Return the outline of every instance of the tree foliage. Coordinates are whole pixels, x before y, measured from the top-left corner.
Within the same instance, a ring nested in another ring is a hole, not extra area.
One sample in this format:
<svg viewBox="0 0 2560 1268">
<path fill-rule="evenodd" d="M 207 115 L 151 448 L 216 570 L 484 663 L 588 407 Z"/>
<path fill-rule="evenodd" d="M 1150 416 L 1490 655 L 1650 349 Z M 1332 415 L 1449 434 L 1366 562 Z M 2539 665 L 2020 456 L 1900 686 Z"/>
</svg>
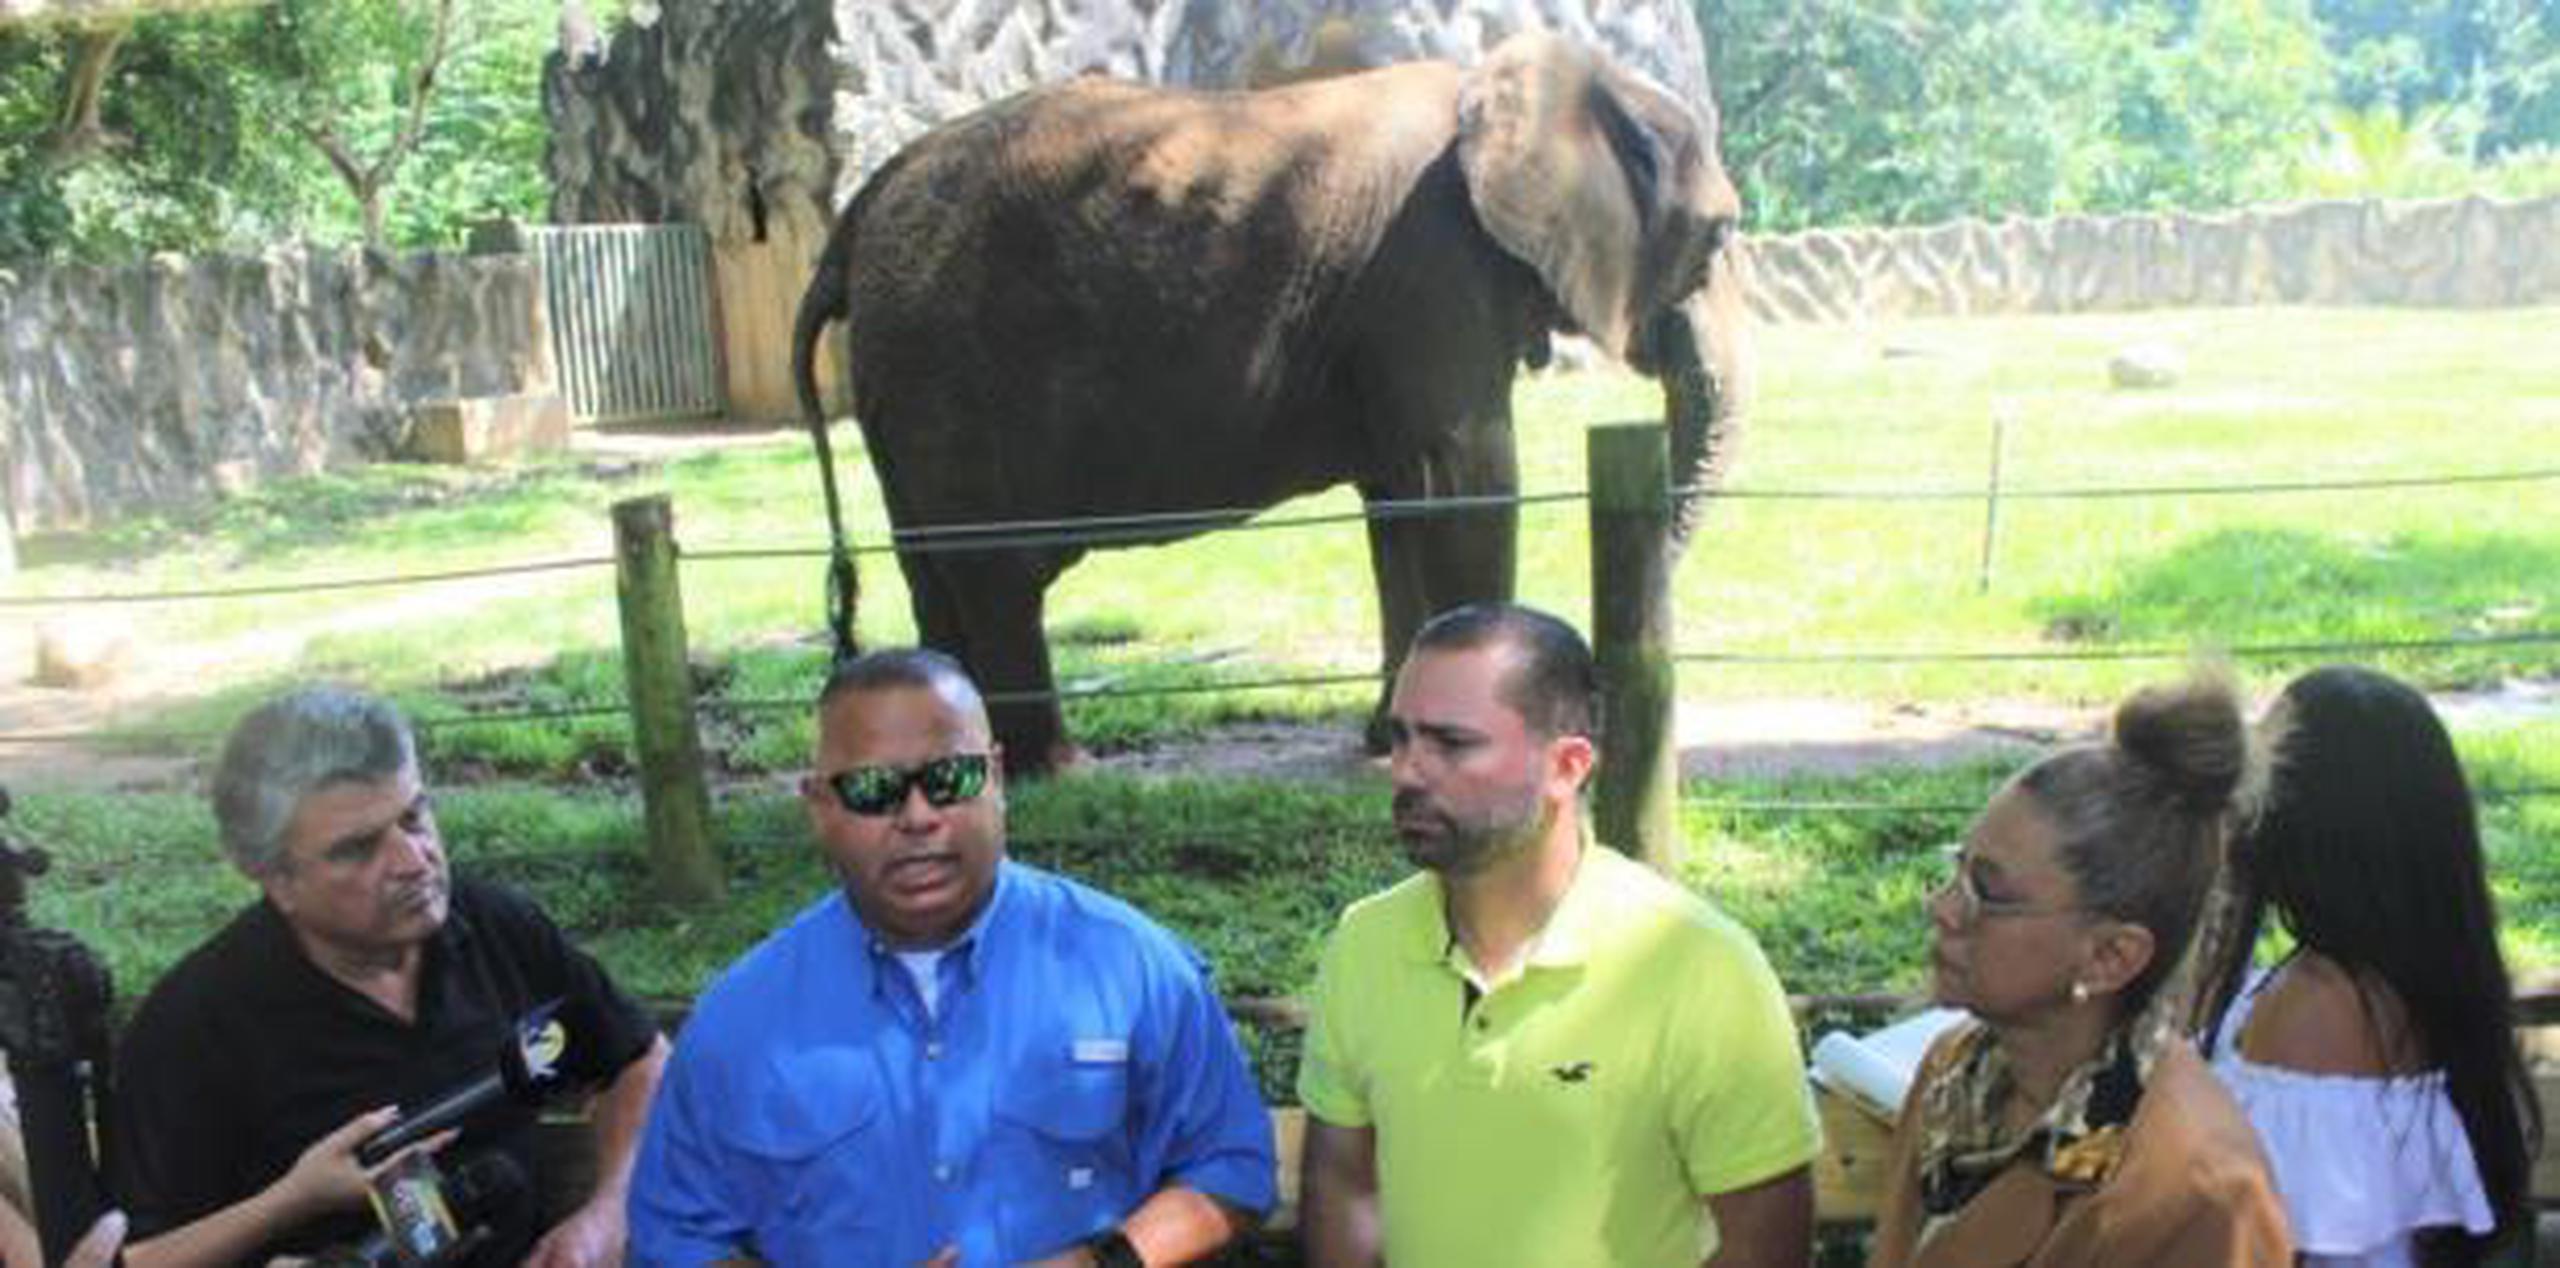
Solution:
<svg viewBox="0 0 2560 1268">
<path fill-rule="evenodd" d="M 2433 106 L 2457 111 L 2450 122 L 2466 131 L 2484 158 L 2560 141 L 2560 12 L 2547 0 L 2317 0 L 2316 7 L 2339 65 L 2339 93 L 2345 104 L 2363 111 L 2385 105 L 2410 118 Z"/>
<path fill-rule="evenodd" d="M 2545 192 L 2560 188 L 2560 6 L 2549 0 L 1696 0 L 1725 117 L 1727 155 L 1761 228 L 2184 206 L 2206 208 L 2335 190 L 2366 193 Z M 0 258 L 51 254 L 113 259 L 156 250 L 253 250 L 283 238 L 347 243 L 367 236 L 361 174 L 377 166 L 378 237 L 396 247 L 453 244 L 472 220 L 499 214 L 539 219 L 546 205 L 539 71 L 563 12 L 561 0 L 272 0 L 246 9 L 161 14 L 132 24 L 90 97 L 80 93 L 78 28 L 0 26 Z M 431 49 L 432 15 L 446 2 L 455 21 L 409 145 L 398 144 Z M 2423 162 L 2359 163 L 2354 133 L 2372 140 L 2395 128 L 2424 140 Z M 73 145 L 58 144 L 71 105 L 96 124 Z M 324 127 L 348 161 L 333 165 L 311 134 Z M 611 21 L 625 0 L 589 0 L 583 7 Z"/>
<path fill-rule="evenodd" d="M 265 104 L 261 112 L 316 150 L 356 205 L 367 245 L 384 246 L 383 205 L 387 192 L 424 133 L 442 71 L 463 34 L 456 31 L 455 0 L 276 0 L 261 12 L 252 49 L 264 60 L 264 72 L 252 81 Z"/>
<path fill-rule="evenodd" d="M 1961 216 L 2220 206 L 2317 192 L 2329 157 L 2335 106 L 2385 100 L 2407 113 L 2439 107 L 2476 122 L 2467 133 L 2439 127 L 2461 187 L 2506 187 L 2472 165 L 2560 143 L 2560 55 L 2547 0 L 1716 0 L 1696 0 L 1725 117 L 1726 152 L 1759 227 L 1918 222 Z"/>
<path fill-rule="evenodd" d="M 540 59 L 550 48 L 556 5 L 545 0 L 451 0 L 452 25 L 410 147 L 398 145 L 431 51 L 436 0 L 280 0 L 250 10 L 146 18 L 124 40 L 99 105 L 106 142 L 79 159 L 63 161 L 43 142 L 77 42 L 63 29 L 0 30 L 0 257 L 49 254 L 110 258 L 157 250 L 255 250 L 280 238 L 342 243 L 365 239 L 365 209 L 346 167 L 360 176 L 376 167 L 382 242 L 403 247 L 452 244 L 473 219 L 496 215 L 539 218 L 548 198 L 540 165 L 545 131 L 539 104 Z M 328 136 L 347 162 L 334 166 L 319 138 Z"/>
</svg>

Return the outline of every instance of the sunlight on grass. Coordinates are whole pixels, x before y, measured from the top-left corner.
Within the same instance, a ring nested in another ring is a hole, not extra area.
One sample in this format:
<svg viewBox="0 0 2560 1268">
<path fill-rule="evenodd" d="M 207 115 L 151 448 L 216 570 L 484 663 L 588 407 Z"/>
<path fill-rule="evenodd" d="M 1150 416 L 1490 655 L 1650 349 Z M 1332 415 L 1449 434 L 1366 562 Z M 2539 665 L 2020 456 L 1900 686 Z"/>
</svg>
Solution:
<svg viewBox="0 0 2560 1268">
<path fill-rule="evenodd" d="M 2007 418 L 2002 480 L 2010 488 L 2401 476 L 2547 467 L 2560 443 L 2560 309 L 2476 313 L 2262 310 L 1905 322 L 1763 330 L 1759 395 L 1731 487 L 1750 490 L 1979 488 L 1988 471 L 1991 419 Z M 1979 502 L 1808 502 L 1737 497 L 1713 503 L 1676 576 L 1677 646 L 1688 652 L 1889 652 L 2435 637 L 2542 627 L 2560 605 L 2560 484 L 2077 502 L 2020 500 L 2004 504 L 1986 592 Z M 572 461 L 501 473 L 389 467 L 279 486 L 180 525 L 127 526 L 82 550 L 31 550 L 17 592 L 54 593 L 414 571 L 608 551 L 604 507 L 622 497 L 669 492 L 688 551 L 815 547 L 824 541 L 814 469 L 801 445 L 785 443 L 656 462 Z M 1270 673 L 1362 672 L 1379 657 L 1365 533 L 1343 524 L 1223 535 L 1090 556 L 1052 590 L 1051 624 L 1140 630 L 1124 662 L 1216 660 Z M 465 586 L 160 606 L 141 615 L 148 638 L 178 646 L 211 641 L 232 673 L 273 681 L 315 672 L 421 688 L 616 645 L 609 569 Z M 1694 699 L 1814 694 L 1877 701 L 2007 695 L 2101 702 L 2159 670 L 2143 664 L 1689 666 L 1681 689 Z M 819 631 L 821 560 L 695 559 L 685 568 L 695 653 L 722 662 Z M 1586 427 L 1656 415 L 1659 389 L 1625 372 L 1525 377 L 1516 391 L 1526 492 L 1580 490 Z M 1519 591 L 1528 600 L 1576 615 L 1589 609 L 1583 512 L 1569 503 L 1524 512 Z M 2560 666 L 2560 651 L 2545 645 L 2392 662 L 2428 683 L 2461 683 Z M 2104 385 L 2106 354 L 2132 341 L 2167 344 L 2188 359 L 2186 381 L 2170 391 L 2121 394 Z M 862 634 L 876 644 L 912 639 L 902 577 L 885 556 L 863 559 Z M 886 527 L 854 429 L 840 425 L 855 534 L 875 543 Z M 1357 502 L 1341 489 L 1276 508 L 1273 517 L 1343 513 Z"/>
<path fill-rule="evenodd" d="M 2340 492 L 2049 500 L 2035 492 L 2139 485 L 2285 482 L 2550 469 L 2560 440 L 2560 307 L 2517 311 L 2250 310 L 1894 322 L 1761 330 L 1758 395 L 1725 498 L 1712 500 L 1674 575 L 1677 649 L 1736 655 L 2138 649 L 2454 638 L 2551 630 L 2560 619 L 2560 481 Z M 286 683 L 324 675 L 390 692 L 420 719 L 460 860 L 524 880 L 647 990 L 680 994 L 824 886 L 787 783 L 812 742 L 806 707 L 825 666 L 820 558 L 733 559 L 722 552 L 823 546 L 820 488 L 806 444 L 783 443 L 645 460 L 580 456 L 501 471 L 387 465 L 279 484 L 196 512 L 26 542 L 5 593 L 26 596 L 265 585 L 611 555 L 610 505 L 654 493 L 674 500 L 690 641 L 737 898 L 717 913 L 672 913 L 645 895 L 610 565 L 489 580 L 121 608 L 141 644 L 165 651 L 176 703 L 118 724 L 123 745 L 199 757 L 250 702 Z M 1238 987 L 1282 993 L 1302 988 L 1316 940 L 1341 903 L 1400 874 L 1379 790 L 1108 780 L 1025 787 L 1014 806 L 1023 851 L 1160 906 Z M 1123 690 L 1374 672 L 1380 656 L 1365 530 L 1347 523 L 1231 533 L 1088 556 L 1051 590 L 1048 612 L 1062 684 Z M 1962 814 L 1752 815 L 1691 806 L 1688 880 L 1758 932 L 1795 990 L 1849 991 L 1916 982 L 1929 845 L 1962 830 Z M 68 866 L 36 893 L 38 915 L 100 938 L 128 981 L 145 980 L 249 892 L 212 856 L 210 827 L 193 799 L 145 793 L 28 798 L 27 831 L 62 844 Z M 1774 696 L 1890 706 L 2033 699 L 2089 710 L 2176 670 L 2175 659 L 2083 663 L 1683 663 L 1679 688 L 1690 707 Z M 2512 952 L 2528 971 L 2560 968 L 2560 797 L 2507 795 L 2560 785 L 2560 725 L 2465 726 Z M 1374 693 L 1358 685 L 1071 700 L 1070 727 L 1096 751 L 1144 748 L 1246 718 L 1356 729 Z M 1588 427 L 1657 417 L 1659 388 L 1624 372 L 1523 377 L 1515 392 L 1523 491 L 1581 491 Z M 1590 593 L 1585 507 L 1569 501 L 1523 511 L 1518 593 L 1583 622 Z M 2005 771 L 1962 769 L 1692 790 L 1711 798 L 1812 796 L 1974 802 Z M 2523 643 L 2363 658 L 2440 689 L 2560 673 L 2560 645 Z M 860 631 L 875 646 L 913 639 L 904 579 L 890 557 L 863 557 Z M 858 542 L 883 543 L 886 520 L 855 427 L 838 425 L 847 509 Z M 2106 358 L 2131 342 L 2164 344 L 2186 362 L 2179 385 L 2151 393 L 2110 390 Z M 1789 491 L 1966 490 L 1948 501 L 1789 500 Z M 1358 500 L 1342 488 L 1275 508 L 1266 519 L 1347 513 Z M 1986 571 L 1984 502 L 1997 420 L 2002 501 Z M 2330 654 L 2244 663 L 2261 692 Z"/>
</svg>

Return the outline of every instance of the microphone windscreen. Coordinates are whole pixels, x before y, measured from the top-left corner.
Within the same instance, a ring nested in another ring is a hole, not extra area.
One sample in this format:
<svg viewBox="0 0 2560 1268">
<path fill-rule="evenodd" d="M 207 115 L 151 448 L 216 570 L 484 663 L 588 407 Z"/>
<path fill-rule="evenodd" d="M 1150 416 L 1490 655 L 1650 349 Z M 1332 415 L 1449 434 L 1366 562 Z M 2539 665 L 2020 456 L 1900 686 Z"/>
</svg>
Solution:
<svg viewBox="0 0 2560 1268">
<path fill-rule="evenodd" d="M 466 1223 L 487 1217 L 530 1189 L 529 1177 L 515 1159 L 507 1154 L 491 1152 L 478 1155 L 463 1162 L 448 1173 L 445 1183 L 445 1194 L 458 1219 Z"/>
</svg>

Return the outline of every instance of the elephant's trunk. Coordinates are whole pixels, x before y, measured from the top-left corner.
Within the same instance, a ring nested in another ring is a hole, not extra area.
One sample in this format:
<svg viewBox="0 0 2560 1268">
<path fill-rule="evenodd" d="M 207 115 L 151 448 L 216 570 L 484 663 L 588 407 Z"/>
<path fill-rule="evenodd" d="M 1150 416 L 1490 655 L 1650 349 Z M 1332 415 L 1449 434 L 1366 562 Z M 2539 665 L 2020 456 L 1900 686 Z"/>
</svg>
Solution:
<svg viewBox="0 0 2560 1268">
<path fill-rule="evenodd" d="M 1648 371 L 1661 381 L 1670 436 L 1670 469 L 1675 486 L 1674 548 L 1684 547 L 1703 513 L 1707 494 L 1720 485 L 1731 463 L 1744 405 L 1739 294 L 1726 269 L 1720 266 L 1710 284 L 1689 300 L 1657 317 L 1648 333 Z"/>
</svg>

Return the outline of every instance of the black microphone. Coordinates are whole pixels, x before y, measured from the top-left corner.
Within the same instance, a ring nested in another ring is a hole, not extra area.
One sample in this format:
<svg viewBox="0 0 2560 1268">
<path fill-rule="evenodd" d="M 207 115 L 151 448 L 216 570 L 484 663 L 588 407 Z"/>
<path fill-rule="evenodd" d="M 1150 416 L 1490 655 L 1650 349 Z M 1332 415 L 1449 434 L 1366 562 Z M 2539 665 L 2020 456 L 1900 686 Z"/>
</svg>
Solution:
<svg viewBox="0 0 2560 1268">
<path fill-rule="evenodd" d="M 490 1236 L 486 1223 L 530 1189 L 528 1177 L 512 1157 L 495 1152 L 477 1156 L 446 1173 L 424 1168 L 426 1183 L 386 1201 L 377 1193 L 376 1210 L 383 1226 L 355 1245 L 325 1252 L 316 1261 L 325 1268 L 397 1268 L 458 1263 L 473 1255 Z"/>
<path fill-rule="evenodd" d="M 570 1039 L 565 1026 L 554 1016 L 560 1001 L 541 1004 L 524 1018 L 498 1050 L 495 1070 L 418 1108 L 359 1145 L 356 1157 L 361 1165 L 371 1169 L 403 1149 L 456 1126 L 491 1105 L 506 1102 L 529 1106 L 539 1105 L 555 1083 L 555 1068 Z"/>
</svg>

